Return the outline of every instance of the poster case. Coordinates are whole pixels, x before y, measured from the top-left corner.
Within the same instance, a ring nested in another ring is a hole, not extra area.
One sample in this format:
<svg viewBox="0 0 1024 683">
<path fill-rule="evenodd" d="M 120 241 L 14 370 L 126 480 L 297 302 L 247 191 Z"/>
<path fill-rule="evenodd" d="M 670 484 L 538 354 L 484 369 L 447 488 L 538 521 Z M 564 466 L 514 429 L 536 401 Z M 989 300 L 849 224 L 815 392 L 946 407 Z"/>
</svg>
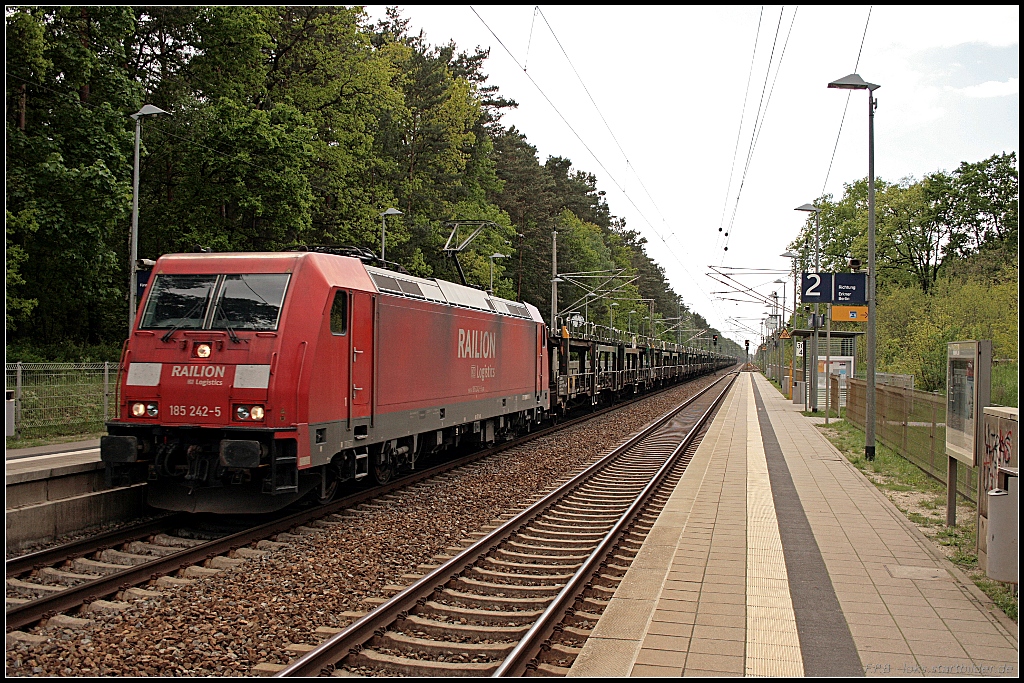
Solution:
<svg viewBox="0 0 1024 683">
<path fill-rule="evenodd" d="M 947 348 L 947 393 L 945 438 L 947 454 L 971 467 L 978 466 L 978 455 L 983 449 L 983 436 L 981 428 L 981 410 L 989 404 L 992 345 L 990 340 L 949 342 Z"/>
</svg>

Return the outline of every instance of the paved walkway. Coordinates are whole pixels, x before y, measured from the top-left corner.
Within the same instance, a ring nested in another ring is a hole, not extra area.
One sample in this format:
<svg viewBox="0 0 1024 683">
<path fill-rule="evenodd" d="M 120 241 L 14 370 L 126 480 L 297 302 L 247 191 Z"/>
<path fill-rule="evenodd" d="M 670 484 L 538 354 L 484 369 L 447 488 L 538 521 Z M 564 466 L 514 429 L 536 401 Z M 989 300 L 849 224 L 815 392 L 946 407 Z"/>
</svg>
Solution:
<svg viewBox="0 0 1024 683">
<path fill-rule="evenodd" d="M 36 456 L 98 449 L 100 445 L 100 439 L 91 439 L 83 441 L 49 444 L 40 446 L 16 449 L 5 449 L 5 459 L 10 460 Z"/>
<path fill-rule="evenodd" d="M 100 459 L 99 439 L 21 449 L 8 449 L 5 454 L 5 477 L 7 485 L 22 483 L 29 481 L 43 480 L 58 476 L 72 474 L 77 472 L 102 469 L 103 465 Z"/>
<path fill-rule="evenodd" d="M 868 480 L 849 464 L 806 418 L 759 374 L 742 373 L 640 552 L 573 667 L 572 676 L 774 675 L 778 676 L 901 675 L 1018 675 L 1017 628 L 912 525 Z"/>
</svg>

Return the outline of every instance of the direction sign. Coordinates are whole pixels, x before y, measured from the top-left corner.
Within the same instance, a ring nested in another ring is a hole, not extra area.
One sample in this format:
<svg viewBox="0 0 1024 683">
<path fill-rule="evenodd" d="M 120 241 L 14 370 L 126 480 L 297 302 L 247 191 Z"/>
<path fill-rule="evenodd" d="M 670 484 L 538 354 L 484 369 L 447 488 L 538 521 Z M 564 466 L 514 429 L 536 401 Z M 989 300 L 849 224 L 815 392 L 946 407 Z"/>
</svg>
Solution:
<svg viewBox="0 0 1024 683">
<path fill-rule="evenodd" d="M 832 303 L 844 305 L 864 305 L 867 300 L 867 284 L 866 273 L 802 273 L 801 300 L 805 303 Z"/>
<path fill-rule="evenodd" d="M 867 301 L 867 273 L 835 273 L 834 278 L 834 293 L 832 303 L 846 305 L 865 305 Z"/>
<path fill-rule="evenodd" d="M 846 322 L 867 322 L 868 318 L 868 306 L 848 306 L 834 305 L 832 308 L 832 320 L 837 322 L 841 321 Z"/>
</svg>

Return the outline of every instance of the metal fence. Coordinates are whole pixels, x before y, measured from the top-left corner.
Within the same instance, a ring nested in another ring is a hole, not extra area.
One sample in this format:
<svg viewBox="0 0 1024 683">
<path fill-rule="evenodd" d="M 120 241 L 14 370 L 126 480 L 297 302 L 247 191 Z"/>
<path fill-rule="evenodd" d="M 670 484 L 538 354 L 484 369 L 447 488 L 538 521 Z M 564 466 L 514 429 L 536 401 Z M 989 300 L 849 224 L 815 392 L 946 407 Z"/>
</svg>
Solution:
<svg viewBox="0 0 1024 683">
<path fill-rule="evenodd" d="M 914 375 L 910 374 L 876 373 L 876 385 L 883 385 L 914 389 Z"/>
<path fill-rule="evenodd" d="M 901 387 L 876 385 L 876 440 L 916 465 L 929 475 L 942 483 L 946 482 L 948 460 L 945 448 L 945 400 L 943 396 Z M 866 406 L 866 384 L 865 380 L 849 379 L 845 418 L 864 429 Z M 977 482 L 977 468 L 961 466 L 957 470 L 957 492 L 969 501 L 976 502 Z"/>
<path fill-rule="evenodd" d="M 103 430 L 105 421 L 117 410 L 117 363 L 7 363 L 5 373 L 5 389 L 15 402 L 15 429 L 18 437 L 26 437 L 83 433 Z"/>
</svg>

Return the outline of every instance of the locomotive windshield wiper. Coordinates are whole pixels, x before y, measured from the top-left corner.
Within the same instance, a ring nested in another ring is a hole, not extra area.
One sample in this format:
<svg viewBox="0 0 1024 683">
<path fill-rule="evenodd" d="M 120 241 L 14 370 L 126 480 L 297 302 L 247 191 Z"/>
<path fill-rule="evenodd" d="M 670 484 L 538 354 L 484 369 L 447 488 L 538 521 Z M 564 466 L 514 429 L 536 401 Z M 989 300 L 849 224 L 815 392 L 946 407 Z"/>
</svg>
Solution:
<svg viewBox="0 0 1024 683">
<path fill-rule="evenodd" d="M 234 330 L 226 313 L 222 307 L 223 297 L 221 297 L 216 307 L 214 322 L 216 322 L 219 318 L 223 318 L 224 322 L 225 328 L 232 342 L 236 344 L 241 343 L 241 339 L 237 335 Z"/>
<path fill-rule="evenodd" d="M 193 308 L 180 319 L 178 324 L 169 329 L 161 338 L 161 341 L 166 342 L 170 341 L 174 333 L 182 327 L 200 308 L 206 304 L 206 299 L 200 299 Z"/>
</svg>

